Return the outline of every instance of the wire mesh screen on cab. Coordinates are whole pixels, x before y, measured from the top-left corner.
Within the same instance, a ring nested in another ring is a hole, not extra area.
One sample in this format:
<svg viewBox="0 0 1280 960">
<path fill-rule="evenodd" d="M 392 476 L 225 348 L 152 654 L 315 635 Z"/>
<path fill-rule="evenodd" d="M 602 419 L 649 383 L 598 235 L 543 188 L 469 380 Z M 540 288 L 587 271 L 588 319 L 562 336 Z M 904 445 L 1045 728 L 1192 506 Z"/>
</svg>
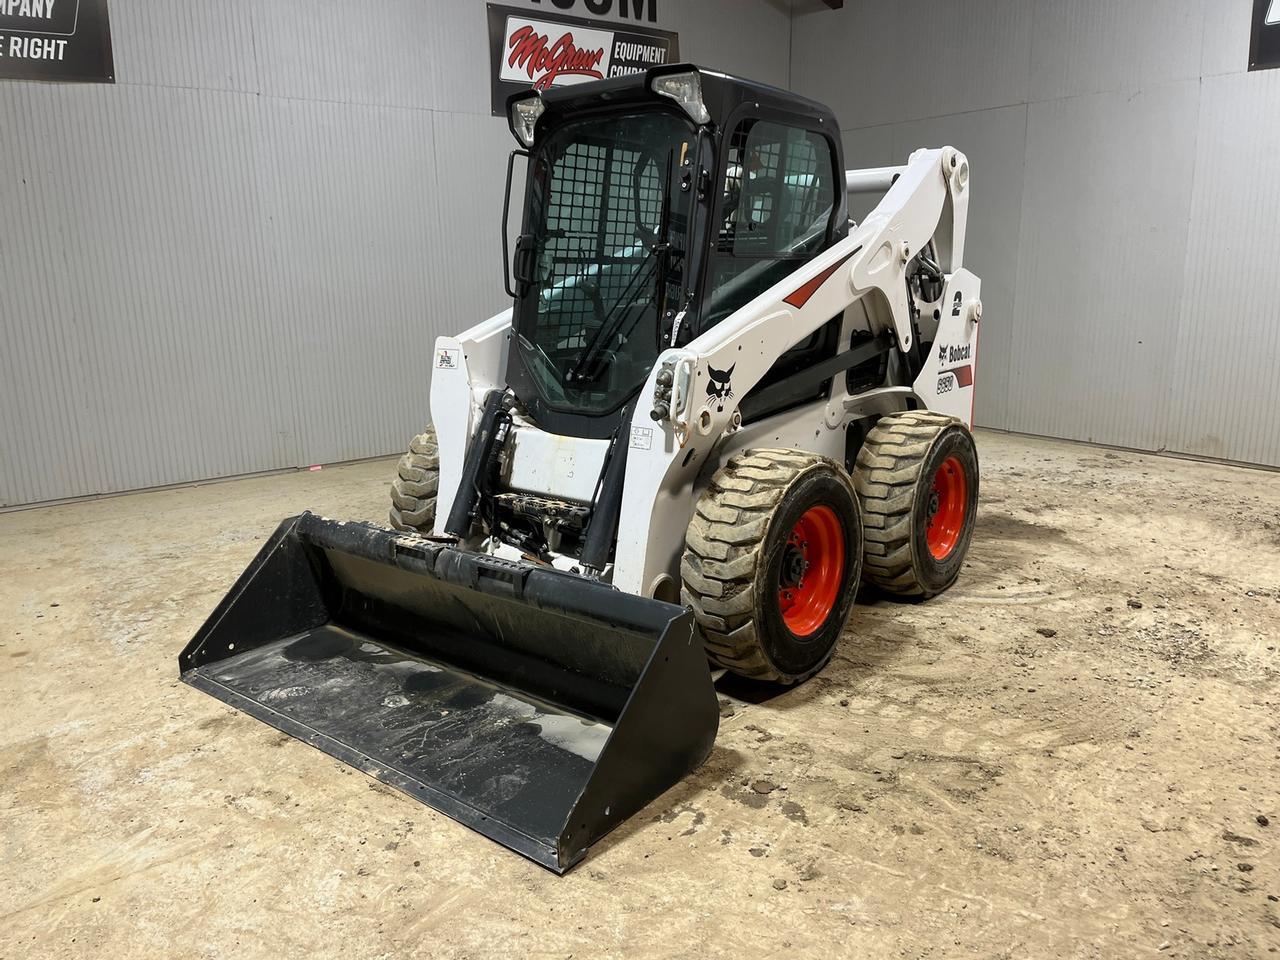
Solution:
<svg viewBox="0 0 1280 960">
<path fill-rule="evenodd" d="M 637 223 L 657 233 L 662 193 L 657 166 L 650 156 L 624 146 L 584 141 L 571 144 L 552 168 L 546 224 L 545 261 L 549 270 L 544 286 L 554 292 L 555 309 L 548 314 L 552 321 L 539 329 L 539 339 L 547 349 L 557 349 L 570 344 L 581 346 L 599 318 L 596 301 L 616 305 L 628 283 L 632 283 L 649 249 L 638 235 Z"/>
<path fill-rule="evenodd" d="M 551 136 L 534 161 L 530 223 L 538 244 L 537 283 L 529 295 L 537 298 L 535 309 L 525 309 L 521 326 L 528 363 L 546 400 L 587 412 L 611 408 L 642 381 L 658 352 L 658 281 L 672 279 L 674 259 L 660 249 L 668 180 L 692 143 L 688 124 L 667 114 L 656 112 L 565 124 Z M 683 250 L 682 220 L 670 219 L 667 239 L 676 252 Z"/>
</svg>

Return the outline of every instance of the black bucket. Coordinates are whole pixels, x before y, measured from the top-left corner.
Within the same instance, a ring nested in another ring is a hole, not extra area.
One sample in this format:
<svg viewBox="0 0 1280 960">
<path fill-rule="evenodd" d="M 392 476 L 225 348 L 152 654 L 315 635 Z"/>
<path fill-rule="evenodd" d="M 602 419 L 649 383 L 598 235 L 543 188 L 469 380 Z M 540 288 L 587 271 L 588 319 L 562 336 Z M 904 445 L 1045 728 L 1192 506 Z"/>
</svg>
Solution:
<svg viewBox="0 0 1280 960">
<path fill-rule="evenodd" d="M 369 524 L 325 520 L 306 513 L 283 522 L 180 656 L 181 679 L 407 793 L 558 873 L 569 869 L 602 836 L 697 767 L 708 755 L 718 729 L 718 709 L 701 638 L 690 613 L 678 606 L 623 593 L 607 585 L 548 568 L 476 554 Z"/>
</svg>

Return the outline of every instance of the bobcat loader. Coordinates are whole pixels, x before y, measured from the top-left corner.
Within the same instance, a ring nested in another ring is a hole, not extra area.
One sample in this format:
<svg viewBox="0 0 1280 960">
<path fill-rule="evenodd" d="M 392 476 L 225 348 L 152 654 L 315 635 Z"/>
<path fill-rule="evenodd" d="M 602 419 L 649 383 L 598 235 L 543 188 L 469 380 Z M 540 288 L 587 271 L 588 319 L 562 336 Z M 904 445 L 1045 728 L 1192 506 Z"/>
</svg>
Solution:
<svg viewBox="0 0 1280 960">
<path fill-rule="evenodd" d="M 516 94 L 508 103 L 510 127 L 520 145 L 509 160 L 502 243 L 511 309 L 434 345 L 430 394 L 431 429 L 414 439 L 392 486 L 392 528 L 301 515 L 285 520 L 179 657 L 184 681 L 372 775 L 559 873 L 581 860 L 591 844 L 698 766 L 709 753 L 719 724 L 713 669 L 777 684 L 796 684 L 824 668 L 840 638 L 861 580 L 898 597 L 927 598 L 954 582 L 970 542 L 980 479 L 970 427 L 981 308 L 979 279 L 963 267 L 970 166 L 956 149 L 918 149 L 902 167 L 845 171 L 837 119 L 825 106 L 773 88 L 680 63 L 638 75 Z M 507 248 L 512 180 L 524 171 L 521 228 Z M 848 220 L 848 193 L 883 195 L 860 225 Z"/>
</svg>

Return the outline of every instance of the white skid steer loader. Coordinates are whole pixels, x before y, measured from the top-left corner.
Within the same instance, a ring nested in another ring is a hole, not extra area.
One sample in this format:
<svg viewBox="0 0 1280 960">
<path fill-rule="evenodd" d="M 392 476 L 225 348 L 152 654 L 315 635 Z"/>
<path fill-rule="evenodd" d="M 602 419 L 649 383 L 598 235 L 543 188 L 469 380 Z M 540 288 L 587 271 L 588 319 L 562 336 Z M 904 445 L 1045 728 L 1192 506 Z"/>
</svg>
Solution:
<svg viewBox="0 0 1280 960">
<path fill-rule="evenodd" d="M 301 515 L 285 521 L 179 658 L 184 680 L 344 760 L 560 873 L 584 857 L 589 845 L 695 768 L 710 751 L 719 721 L 712 668 L 782 685 L 800 682 L 825 667 L 843 630 L 861 580 L 898 597 L 929 598 L 955 581 L 970 541 L 978 493 L 978 464 L 970 429 L 981 308 L 979 279 L 962 267 L 970 167 L 953 148 L 917 150 L 902 167 L 845 171 L 836 117 L 824 106 L 786 92 L 682 63 L 638 75 L 518 94 L 507 105 L 518 148 L 509 161 L 502 244 L 512 308 L 456 336 L 438 338 L 432 358 L 431 428 L 412 442 L 392 487 L 391 528 Z M 525 172 L 522 228 L 510 253 L 505 242 L 516 161 Z M 862 224 L 849 222 L 847 195 L 884 194 Z"/>
</svg>

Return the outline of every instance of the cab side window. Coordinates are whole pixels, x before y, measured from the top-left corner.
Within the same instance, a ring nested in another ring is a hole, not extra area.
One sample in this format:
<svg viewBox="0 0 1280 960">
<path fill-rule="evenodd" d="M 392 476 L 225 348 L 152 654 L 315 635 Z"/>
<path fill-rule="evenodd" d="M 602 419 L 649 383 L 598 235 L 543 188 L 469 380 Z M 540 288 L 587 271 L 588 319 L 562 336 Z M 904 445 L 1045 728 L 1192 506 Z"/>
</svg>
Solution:
<svg viewBox="0 0 1280 960">
<path fill-rule="evenodd" d="M 833 159 L 829 143 L 821 134 L 764 120 L 747 120 L 739 124 L 730 140 L 724 191 L 719 210 L 718 233 L 712 265 L 703 327 L 712 326 L 774 284 L 826 246 L 835 198 Z"/>
</svg>

